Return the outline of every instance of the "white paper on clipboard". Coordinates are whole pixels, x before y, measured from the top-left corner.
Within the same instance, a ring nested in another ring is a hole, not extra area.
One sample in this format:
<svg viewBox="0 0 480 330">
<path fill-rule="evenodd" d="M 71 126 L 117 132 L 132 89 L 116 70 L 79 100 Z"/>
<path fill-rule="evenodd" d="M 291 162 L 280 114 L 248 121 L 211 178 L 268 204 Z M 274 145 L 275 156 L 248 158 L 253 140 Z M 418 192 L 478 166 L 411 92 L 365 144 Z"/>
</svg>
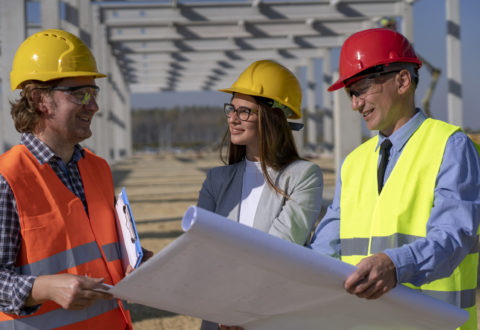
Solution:
<svg viewBox="0 0 480 330">
<path fill-rule="evenodd" d="M 117 222 L 117 233 L 118 233 L 122 257 L 122 264 L 125 271 L 129 264 L 134 268 L 137 268 L 143 258 L 143 254 L 139 238 L 134 219 L 125 189 L 123 188 L 117 199 L 115 207 L 116 208 Z"/>
</svg>

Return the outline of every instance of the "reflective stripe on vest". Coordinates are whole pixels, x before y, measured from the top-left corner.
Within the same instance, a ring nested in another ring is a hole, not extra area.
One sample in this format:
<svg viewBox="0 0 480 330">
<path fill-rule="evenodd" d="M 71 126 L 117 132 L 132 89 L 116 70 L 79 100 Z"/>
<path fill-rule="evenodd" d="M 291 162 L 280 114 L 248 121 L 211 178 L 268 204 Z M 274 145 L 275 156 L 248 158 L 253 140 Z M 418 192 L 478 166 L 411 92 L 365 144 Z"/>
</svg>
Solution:
<svg viewBox="0 0 480 330">
<path fill-rule="evenodd" d="M 30 264 L 24 265 L 16 268 L 17 273 L 28 275 L 42 275 L 62 272 L 70 268 L 75 267 L 102 257 L 101 251 L 99 250 L 96 242 L 92 242 L 58 253 L 54 255 Z M 108 261 L 120 260 L 120 247 L 118 242 L 114 242 L 103 246 L 102 248 L 106 256 Z"/>
<path fill-rule="evenodd" d="M 474 307 L 476 302 L 476 289 L 471 289 L 453 292 L 449 291 L 449 292 L 436 291 L 430 290 L 425 290 L 419 289 L 424 293 L 435 298 L 459 307 L 465 309 L 470 307 Z"/>
<path fill-rule="evenodd" d="M 384 250 L 397 247 L 414 242 L 416 240 L 421 237 L 405 234 L 396 233 L 386 237 L 371 237 L 371 249 L 370 253 L 373 254 L 384 251 Z M 369 238 L 343 238 L 341 240 L 342 256 L 367 255 L 370 242 Z M 479 248 L 479 236 L 477 236 L 476 242 L 469 252 L 470 253 L 477 253 Z"/>
<path fill-rule="evenodd" d="M 86 213 L 82 202 L 60 181 L 48 163 L 41 165 L 24 145 L 14 147 L 0 157 L 0 172 L 8 182 L 16 198 L 22 239 L 20 251 L 18 255 L 16 269 L 20 274 L 37 275 L 67 273 L 105 279 L 105 283 L 114 285 L 123 278 L 124 273 L 121 263 L 115 219 L 113 182 L 109 166 L 104 160 L 85 149 L 85 157 L 78 162 L 78 167 L 83 183 L 89 214 Z M 44 320 L 56 325 L 68 324 L 75 329 L 92 327 L 92 321 L 97 328 L 108 328 L 109 323 L 118 328 L 132 327 L 129 312 L 123 310 L 121 306 L 100 302 L 88 309 L 73 313 L 72 319 L 63 319 L 73 312 L 64 310 L 51 301 L 47 301 L 34 313 L 26 317 L 20 317 L 12 314 L 0 313 L 1 324 L 12 324 L 18 329 L 17 323 L 28 325 L 30 319 Z M 38 326 L 42 329 L 50 327 Z"/>
<path fill-rule="evenodd" d="M 60 308 L 44 314 L 7 321 L 0 322 L 0 329 L 30 330 L 35 329 L 51 329 L 71 325 L 84 320 L 87 314 L 89 319 L 111 311 L 119 307 L 117 300 L 113 299 L 111 300 L 97 300 L 94 304 L 83 310 L 67 310 Z M 126 308 L 126 303 L 122 301 L 122 305 Z"/>
<path fill-rule="evenodd" d="M 341 176 L 342 186 L 340 201 L 341 217 L 340 225 L 341 259 L 351 264 L 356 264 L 365 257 L 389 248 L 396 248 L 426 236 L 427 224 L 433 203 L 436 180 L 442 161 L 447 140 L 458 128 L 443 122 L 427 118 L 409 140 L 405 146 L 380 195 L 377 189 L 377 176 L 378 153 L 375 149 L 378 143 L 378 135 L 357 148 L 346 158 L 342 166 Z M 418 287 L 405 283 L 403 284 L 469 311 L 475 310 L 475 291 L 477 282 L 478 246 L 475 246 L 450 276 Z M 476 329 L 476 313 L 470 313 L 469 325 L 461 327 L 461 329 Z M 475 328 L 470 327 L 475 322 Z"/>
</svg>

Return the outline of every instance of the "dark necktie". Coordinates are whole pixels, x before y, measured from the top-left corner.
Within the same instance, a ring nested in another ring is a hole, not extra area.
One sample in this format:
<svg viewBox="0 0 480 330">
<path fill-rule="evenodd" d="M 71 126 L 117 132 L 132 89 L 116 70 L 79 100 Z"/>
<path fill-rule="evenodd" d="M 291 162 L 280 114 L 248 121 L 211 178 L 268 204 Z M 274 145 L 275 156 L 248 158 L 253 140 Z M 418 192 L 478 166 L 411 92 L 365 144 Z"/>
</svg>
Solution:
<svg viewBox="0 0 480 330">
<path fill-rule="evenodd" d="M 381 158 L 377 173 L 378 189 L 378 191 L 379 195 L 382 189 L 385 173 L 388 160 L 390 154 L 390 150 L 392 146 L 392 144 L 390 140 L 387 139 L 382 142 L 380 149 Z"/>
</svg>

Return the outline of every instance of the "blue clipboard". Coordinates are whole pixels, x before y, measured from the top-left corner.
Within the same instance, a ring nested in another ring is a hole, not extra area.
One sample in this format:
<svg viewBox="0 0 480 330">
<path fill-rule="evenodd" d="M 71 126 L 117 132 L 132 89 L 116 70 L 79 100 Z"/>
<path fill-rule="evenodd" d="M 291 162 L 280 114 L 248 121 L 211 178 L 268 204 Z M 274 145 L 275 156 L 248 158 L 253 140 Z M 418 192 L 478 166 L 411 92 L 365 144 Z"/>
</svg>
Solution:
<svg viewBox="0 0 480 330">
<path fill-rule="evenodd" d="M 115 206 L 117 215 L 117 230 L 121 247 L 122 259 L 122 263 L 125 270 L 128 264 L 134 268 L 137 268 L 141 262 L 143 257 L 143 253 L 130 204 L 129 203 L 125 188 L 123 186 L 121 193 L 119 195 Z"/>
</svg>

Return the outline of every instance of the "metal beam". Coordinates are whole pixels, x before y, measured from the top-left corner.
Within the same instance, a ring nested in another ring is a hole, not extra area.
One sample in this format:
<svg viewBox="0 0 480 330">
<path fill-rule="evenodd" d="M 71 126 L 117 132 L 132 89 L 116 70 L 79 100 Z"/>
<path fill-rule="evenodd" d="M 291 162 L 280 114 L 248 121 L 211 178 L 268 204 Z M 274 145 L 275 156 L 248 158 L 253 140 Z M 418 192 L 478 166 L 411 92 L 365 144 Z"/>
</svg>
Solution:
<svg viewBox="0 0 480 330">
<path fill-rule="evenodd" d="M 108 26 L 127 26 L 173 24 L 187 24 L 191 22 L 204 23 L 243 21 L 247 18 L 249 22 L 284 19 L 295 20 L 305 20 L 313 18 L 321 20 L 337 20 L 362 17 L 366 18 L 374 16 L 399 15 L 398 0 L 371 1 L 357 0 L 344 0 L 335 5 L 331 5 L 329 0 L 322 0 L 313 2 L 303 1 L 275 2 L 261 3 L 257 6 L 252 6 L 246 2 L 239 2 L 183 3 L 173 7 L 167 4 L 149 3 L 133 3 L 129 2 L 123 3 L 112 3 L 104 2 L 99 4 L 104 12 L 104 23 Z"/>
<path fill-rule="evenodd" d="M 448 90 L 447 103 L 448 101 L 448 123 L 462 127 L 463 125 L 463 109 L 462 86 L 461 46 L 460 23 L 460 7 L 459 0 L 446 0 L 446 9 L 447 31 L 447 68 Z"/>
<path fill-rule="evenodd" d="M 146 53 L 196 52 L 213 51 L 231 51 L 244 50 L 295 49 L 302 48 L 311 49 L 337 47 L 343 42 L 342 36 L 308 36 L 302 37 L 298 36 L 296 37 L 280 37 L 258 38 L 243 38 L 239 39 L 231 38 L 196 40 L 182 40 L 172 41 L 168 40 L 142 41 L 127 41 L 120 44 L 114 43 L 121 53 L 137 53 L 141 54 Z"/>
<path fill-rule="evenodd" d="M 322 49 L 300 49 L 289 49 L 281 50 L 269 49 L 258 51 L 260 50 L 248 50 L 226 51 L 222 50 L 205 52 L 183 52 L 161 53 L 155 53 L 149 54 L 141 53 L 121 54 L 124 58 L 132 63 L 140 63 L 177 62 L 181 65 L 190 62 L 194 62 L 202 64 L 202 62 L 214 60 L 232 62 L 246 60 L 246 61 L 264 58 L 268 58 L 272 59 L 276 58 L 284 60 L 308 58 L 321 56 L 322 52 Z"/>
<path fill-rule="evenodd" d="M 109 37 L 111 42 L 126 41 L 181 40 L 191 40 L 223 38 L 236 38 L 296 36 L 315 36 L 322 35 L 327 36 L 349 34 L 356 32 L 363 23 L 366 18 L 359 18 L 355 17 L 348 20 L 341 21 L 339 20 L 323 21 L 313 18 L 299 21 L 283 20 L 267 21 L 255 23 L 245 21 L 222 23 L 211 23 L 205 24 L 193 23 L 181 25 L 176 23 L 161 26 L 149 25 L 128 26 L 114 27 L 109 27 Z"/>
</svg>

